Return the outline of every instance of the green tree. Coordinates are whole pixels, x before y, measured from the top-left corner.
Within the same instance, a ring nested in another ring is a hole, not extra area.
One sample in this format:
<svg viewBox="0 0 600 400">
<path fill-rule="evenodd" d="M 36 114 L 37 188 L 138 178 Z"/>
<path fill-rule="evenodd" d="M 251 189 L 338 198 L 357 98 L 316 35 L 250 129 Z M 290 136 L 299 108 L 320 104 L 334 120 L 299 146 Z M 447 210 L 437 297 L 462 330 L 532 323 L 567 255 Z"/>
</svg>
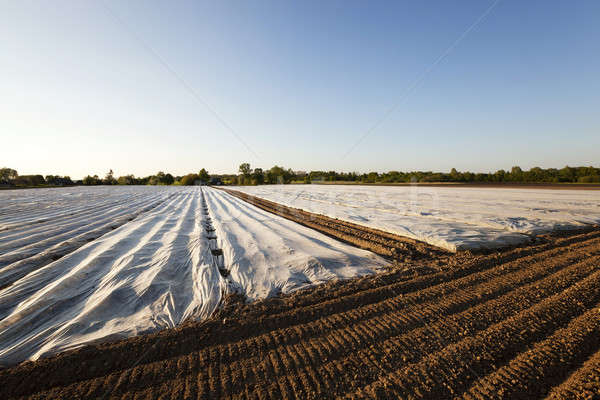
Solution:
<svg viewBox="0 0 600 400">
<path fill-rule="evenodd" d="M 266 183 L 273 184 L 281 184 L 285 183 L 286 184 L 291 182 L 294 177 L 294 172 L 290 169 L 286 169 L 282 167 L 275 165 L 265 173 L 265 179 Z"/>
<path fill-rule="evenodd" d="M 250 179 L 251 173 L 252 171 L 249 163 L 242 163 L 239 167 L 238 171 L 242 176 L 240 177 L 239 184 L 246 184 L 250 183 Z"/>
<path fill-rule="evenodd" d="M 460 181 L 460 173 L 454 168 L 452 168 L 450 172 L 450 177 L 452 181 L 456 182 Z"/>
<path fill-rule="evenodd" d="M 106 175 L 102 183 L 106 185 L 113 185 L 118 183 L 114 177 L 114 174 L 112 169 L 110 169 L 108 173 Z"/>
<path fill-rule="evenodd" d="M 51 185 L 58 185 L 60 178 L 58 175 L 54 176 L 55 175 L 47 175 L 46 174 L 45 179 L 46 184 Z"/>
<path fill-rule="evenodd" d="M 251 172 L 251 168 L 249 163 L 242 163 L 239 167 L 238 171 L 243 175 L 246 177 L 247 176 L 249 176 Z"/>
<path fill-rule="evenodd" d="M 252 174 L 252 184 L 255 185 L 260 185 L 264 183 L 264 173 L 262 169 L 260 168 L 255 168 Z"/>
<path fill-rule="evenodd" d="M 186 175 L 181 178 L 180 183 L 181 185 L 185 185 L 187 186 L 191 185 L 195 185 L 197 180 L 199 180 L 199 176 L 196 174 L 191 173 Z"/>
<path fill-rule="evenodd" d="M 494 173 L 494 180 L 497 182 L 504 182 L 506 177 L 506 170 L 505 172 L 502 168 Z"/>
<path fill-rule="evenodd" d="M 0 182 L 5 184 L 9 184 L 13 181 L 18 177 L 18 174 L 16 170 L 9 168 L 4 167 L 0 169 Z"/>
<path fill-rule="evenodd" d="M 205 168 L 202 168 L 199 173 L 198 176 L 199 180 L 200 180 L 205 183 L 208 183 L 210 180 L 210 176 L 208 172 Z"/>
<path fill-rule="evenodd" d="M 146 184 L 149 185 L 170 185 L 174 183 L 175 179 L 172 175 L 168 173 L 166 174 L 162 171 L 160 171 L 156 173 L 158 174 L 146 178 Z"/>
<path fill-rule="evenodd" d="M 510 180 L 516 182 L 522 182 L 524 177 L 523 178 L 523 173 L 522 169 L 518 166 L 513 166 L 511 169 L 510 176 Z"/>
<path fill-rule="evenodd" d="M 159 171 L 152 180 L 154 185 L 160 185 L 164 184 L 165 177 L 165 173 L 163 171 Z"/>
<path fill-rule="evenodd" d="M 173 184 L 175 180 L 173 176 L 169 173 L 166 173 L 162 182 L 166 185 L 171 185 Z"/>
<path fill-rule="evenodd" d="M 276 165 L 269 169 L 266 173 L 266 182 L 270 184 L 276 184 L 283 183 L 283 173 L 284 169 Z"/>
<path fill-rule="evenodd" d="M 133 176 L 135 175 L 129 174 L 131 175 L 122 176 L 117 179 L 117 183 L 120 185 L 132 185 L 136 184 L 136 178 Z"/>
<path fill-rule="evenodd" d="M 88 175 L 85 178 L 84 176 L 82 183 L 85 185 L 98 185 L 102 183 L 98 176 L 96 175 L 92 176 Z"/>
<path fill-rule="evenodd" d="M 39 175 L 21 175 L 12 180 L 12 183 L 18 186 L 40 186 L 46 184 L 45 180 L 43 176 L 38 174 Z"/>
<path fill-rule="evenodd" d="M 575 180 L 575 169 L 568 166 L 566 166 L 560 170 L 559 171 L 559 180 L 562 182 L 574 182 Z"/>
<path fill-rule="evenodd" d="M 378 180 L 379 174 L 376 172 L 370 172 L 366 177 L 365 182 L 370 183 L 374 183 Z"/>
</svg>

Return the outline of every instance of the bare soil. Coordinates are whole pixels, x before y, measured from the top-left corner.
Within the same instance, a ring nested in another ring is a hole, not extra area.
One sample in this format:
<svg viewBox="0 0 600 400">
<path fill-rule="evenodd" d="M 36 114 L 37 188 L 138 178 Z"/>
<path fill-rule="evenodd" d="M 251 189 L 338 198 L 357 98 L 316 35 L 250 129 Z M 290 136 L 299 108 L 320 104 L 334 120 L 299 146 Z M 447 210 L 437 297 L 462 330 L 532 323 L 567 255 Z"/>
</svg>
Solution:
<svg viewBox="0 0 600 400">
<path fill-rule="evenodd" d="M 366 246 L 369 241 L 396 260 L 387 272 L 367 277 L 330 283 L 284 296 L 249 304 L 233 296 L 218 314 L 204 322 L 189 322 L 181 327 L 117 342 L 94 345 L 0 371 L 0 398 L 208 399 L 221 398 L 267 399 L 378 398 L 596 398 L 600 397 L 600 227 L 576 233 L 540 236 L 534 244 L 482 254 L 462 253 L 450 254 L 420 243 L 366 230 L 352 238 L 358 228 L 341 221 L 310 220 L 303 223 Z M 267 203 L 256 203 L 263 208 L 273 207 Z M 302 219 L 302 213 L 291 216 Z"/>
</svg>

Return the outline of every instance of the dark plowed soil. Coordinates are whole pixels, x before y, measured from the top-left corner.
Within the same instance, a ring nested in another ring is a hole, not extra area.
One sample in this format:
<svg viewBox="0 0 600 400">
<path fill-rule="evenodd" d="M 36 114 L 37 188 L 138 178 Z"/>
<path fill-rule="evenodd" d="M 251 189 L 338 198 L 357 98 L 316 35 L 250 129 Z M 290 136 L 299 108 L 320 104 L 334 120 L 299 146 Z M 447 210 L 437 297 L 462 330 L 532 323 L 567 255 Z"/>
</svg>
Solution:
<svg viewBox="0 0 600 400">
<path fill-rule="evenodd" d="M 89 347 L 0 371 L 0 398 L 36 398 L 211 399 L 215 398 L 298 399 L 346 397 L 361 398 L 544 398 L 599 398 L 600 390 L 600 230 L 596 228 L 583 233 L 544 237 L 536 244 L 483 255 L 463 253 L 418 261 L 419 268 L 401 263 L 379 275 L 328 284 L 286 296 L 247 305 L 231 300 L 228 307 L 210 320 L 123 341 Z"/>
<path fill-rule="evenodd" d="M 264 210 L 278 215 L 313 229 L 342 241 L 392 259 L 396 261 L 408 262 L 425 258 L 439 258 L 448 253 L 441 249 L 416 240 L 383 231 L 305 211 L 300 209 L 290 207 L 241 192 L 229 189 L 218 188 Z"/>
</svg>

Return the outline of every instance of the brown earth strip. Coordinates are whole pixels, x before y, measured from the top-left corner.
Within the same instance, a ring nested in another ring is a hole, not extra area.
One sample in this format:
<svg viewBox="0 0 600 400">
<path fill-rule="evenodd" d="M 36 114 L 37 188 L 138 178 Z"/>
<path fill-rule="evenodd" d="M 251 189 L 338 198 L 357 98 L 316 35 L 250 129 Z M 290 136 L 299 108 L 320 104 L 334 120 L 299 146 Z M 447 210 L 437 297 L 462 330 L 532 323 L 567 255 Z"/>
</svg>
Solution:
<svg viewBox="0 0 600 400">
<path fill-rule="evenodd" d="M 421 256 L 415 251 L 411 263 L 398 263 L 382 274 L 332 283 L 247 305 L 233 298 L 223 310 L 209 320 L 117 342 L 94 345 L 0 371 L 0 398 L 91 398 L 138 399 L 180 398 L 299 399 L 347 397 L 368 398 L 455 398 L 542 398 L 549 394 L 555 398 L 592 398 L 600 393 L 600 311 L 600 229 L 596 228 L 584 232 L 541 237 L 539 243 L 486 254 L 432 252 Z"/>
</svg>

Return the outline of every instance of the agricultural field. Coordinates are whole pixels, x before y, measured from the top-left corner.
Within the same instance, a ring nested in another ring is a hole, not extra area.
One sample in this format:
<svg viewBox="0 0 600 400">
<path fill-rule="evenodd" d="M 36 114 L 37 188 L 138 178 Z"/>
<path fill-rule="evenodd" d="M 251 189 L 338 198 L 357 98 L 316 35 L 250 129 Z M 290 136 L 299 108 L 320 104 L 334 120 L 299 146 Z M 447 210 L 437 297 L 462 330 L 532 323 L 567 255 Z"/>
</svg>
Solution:
<svg viewBox="0 0 600 400">
<path fill-rule="evenodd" d="M 600 191 L 442 188 L 408 188 L 284 185 L 214 189 L 210 187 L 115 187 L 3 192 L 0 228 L 0 362 L 0 398 L 202 398 L 268 399 L 375 398 L 594 398 L 600 396 Z"/>
<path fill-rule="evenodd" d="M 373 273 L 387 264 L 383 259 L 371 253 L 340 242 L 255 207 L 224 192 L 206 187 L 159 187 L 111 187 L 25 190 L 0 193 L 2 208 L 0 219 L 0 364 L 5 366 L 94 342 L 136 335 L 175 326 L 188 319 L 202 319 L 211 315 L 227 295 L 236 293 L 253 300 L 288 292 L 335 278 L 348 278 Z"/>
<path fill-rule="evenodd" d="M 502 247 L 528 242 L 533 235 L 561 230 L 567 230 L 600 224 L 600 190 L 564 190 L 497 188 L 433 187 L 414 186 L 406 187 L 331 185 L 264 185 L 260 186 L 240 186 L 233 189 L 287 206 L 355 223 L 412 238 L 452 251 Z"/>
</svg>

